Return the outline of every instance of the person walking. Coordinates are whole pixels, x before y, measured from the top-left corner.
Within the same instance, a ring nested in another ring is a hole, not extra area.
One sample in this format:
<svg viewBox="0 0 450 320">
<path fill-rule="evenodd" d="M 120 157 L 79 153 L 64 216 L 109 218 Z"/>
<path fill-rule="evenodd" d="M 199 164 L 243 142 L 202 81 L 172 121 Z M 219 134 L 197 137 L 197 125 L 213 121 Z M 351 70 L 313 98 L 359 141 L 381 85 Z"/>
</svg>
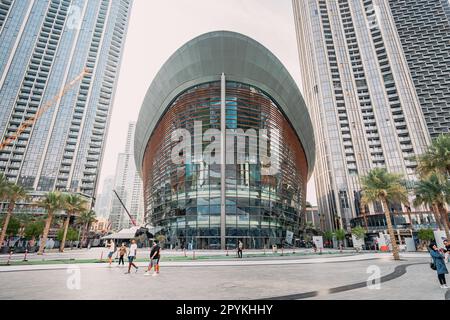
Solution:
<svg viewBox="0 0 450 320">
<path fill-rule="evenodd" d="M 238 245 L 238 253 L 237 251 L 238 255 L 238 258 L 242 258 L 243 245 L 242 241 L 239 240 Z"/>
<path fill-rule="evenodd" d="M 119 249 L 119 262 L 118 264 L 120 267 L 121 263 L 124 267 L 124 257 L 127 252 L 127 248 L 125 244 L 126 243 L 122 243 L 121 247 Z"/>
<path fill-rule="evenodd" d="M 132 243 L 129 250 L 128 259 L 129 263 L 128 270 L 125 274 L 129 274 L 131 270 L 131 266 L 135 267 L 135 271 L 137 274 L 138 268 L 134 263 L 135 258 L 136 260 L 137 252 L 137 247 L 136 240 L 133 239 L 131 243 Z"/>
<path fill-rule="evenodd" d="M 115 244 L 113 240 L 110 240 L 109 247 L 108 260 L 109 258 L 109 266 L 111 266 L 113 258 L 113 256 L 116 250 L 115 248 Z"/>
<path fill-rule="evenodd" d="M 146 276 L 150 275 L 150 272 L 153 267 L 154 267 L 154 272 L 152 276 L 156 276 L 159 275 L 159 271 L 160 253 L 161 249 L 156 240 L 153 244 L 150 254 L 150 264 L 149 264 L 147 272 L 145 274 Z"/>
<path fill-rule="evenodd" d="M 449 274 L 445 264 L 444 257 L 444 250 L 442 249 L 438 249 L 436 244 L 432 243 L 429 247 L 429 251 L 433 261 L 432 268 L 432 269 L 436 270 L 440 284 L 442 289 L 446 289 L 450 288 L 446 285 L 446 281 L 445 274 Z"/>
</svg>

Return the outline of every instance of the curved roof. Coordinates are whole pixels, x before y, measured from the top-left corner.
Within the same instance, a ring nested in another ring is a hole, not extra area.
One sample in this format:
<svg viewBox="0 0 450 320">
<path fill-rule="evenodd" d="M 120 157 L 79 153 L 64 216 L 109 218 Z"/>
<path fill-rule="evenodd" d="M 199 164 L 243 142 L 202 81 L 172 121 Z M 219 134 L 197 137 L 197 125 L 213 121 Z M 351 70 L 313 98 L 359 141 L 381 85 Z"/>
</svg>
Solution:
<svg viewBox="0 0 450 320">
<path fill-rule="evenodd" d="M 315 161 L 315 144 L 312 123 L 303 98 L 295 82 L 278 58 L 262 45 L 256 41 L 242 34 L 226 31 L 215 31 L 198 36 L 185 44 L 171 56 L 158 72 L 148 90 L 141 108 L 136 128 L 134 148 L 136 167 L 141 175 L 143 157 L 149 139 L 156 125 L 172 101 L 181 93 L 187 89 L 198 84 L 213 81 L 219 81 L 222 73 L 226 76 L 227 81 L 236 81 L 252 85 L 262 90 L 272 98 L 278 104 L 293 126 L 304 148 L 308 164 L 308 177 L 312 174 Z"/>
</svg>

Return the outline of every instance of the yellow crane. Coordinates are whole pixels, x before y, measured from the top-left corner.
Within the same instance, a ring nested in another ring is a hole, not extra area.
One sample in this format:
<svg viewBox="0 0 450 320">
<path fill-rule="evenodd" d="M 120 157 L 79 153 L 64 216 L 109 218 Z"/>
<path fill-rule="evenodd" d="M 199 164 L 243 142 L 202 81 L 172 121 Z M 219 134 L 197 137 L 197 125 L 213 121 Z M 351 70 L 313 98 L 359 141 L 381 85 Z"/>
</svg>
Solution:
<svg viewBox="0 0 450 320">
<path fill-rule="evenodd" d="M 13 142 L 29 127 L 35 124 L 40 117 L 49 109 L 55 104 L 68 92 L 75 86 L 77 82 L 87 75 L 91 73 L 90 69 L 85 68 L 79 75 L 72 80 L 61 90 L 59 94 L 56 95 L 42 106 L 35 115 L 26 120 L 18 127 L 17 131 L 4 140 L 0 145 L 0 151 Z"/>
</svg>

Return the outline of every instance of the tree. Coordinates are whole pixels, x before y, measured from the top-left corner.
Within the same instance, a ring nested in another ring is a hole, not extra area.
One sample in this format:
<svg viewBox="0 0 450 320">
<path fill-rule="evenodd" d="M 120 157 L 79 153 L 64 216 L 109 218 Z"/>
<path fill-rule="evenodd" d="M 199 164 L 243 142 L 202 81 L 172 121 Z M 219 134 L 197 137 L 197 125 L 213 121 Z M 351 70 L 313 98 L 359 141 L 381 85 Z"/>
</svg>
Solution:
<svg viewBox="0 0 450 320">
<path fill-rule="evenodd" d="M 71 216 L 81 212 L 85 210 L 87 206 L 88 202 L 79 195 L 75 194 L 66 194 L 62 196 L 62 202 L 63 206 L 66 211 L 66 218 L 64 223 L 63 234 L 61 240 L 59 252 L 63 252 L 64 250 L 65 244 Z"/>
<path fill-rule="evenodd" d="M 62 197 L 61 193 L 57 192 L 49 192 L 41 199 L 35 202 L 35 206 L 45 209 L 47 212 L 47 218 L 45 224 L 44 230 L 38 253 L 38 255 L 42 255 L 48 238 L 48 235 L 55 212 L 63 209 L 64 207 L 62 201 Z"/>
<path fill-rule="evenodd" d="M 0 172 L 0 201 L 5 201 L 6 191 L 9 185 L 9 183 L 7 179 L 2 172 L 1 174 Z"/>
<path fill-rule="evenodd" d="M 417 182 L 414 191 L 416 196 L 413 204 L 417 206 L 421 205 L 425 205 L 429 207 L 434 214 L 438 227 L 445 230 L 447 239 L 450 239 L 448 215 L 446 208 L 445 209 L 446 203 L 450 202 L 450 183 L 448 180 L 444 181 L 440 179 L 439 175 L 435 173 L 431 173 L 431 174 Z"/>
<path fill-rule="evenodd" d="M 58 241 L 63 241 L 63 239 L 70 241 L 76 241 L 78 238 L 78 231 L 73 228 L 68 228 L 67 230 L 64 228 L 63 228 L 58 231 L 57 238 Z"/>
<path fill-rule="evenodd" d="M 408 194 L 405 186 L 404 186 L 400 175 L 389 173 L 385 168 L 375 168 L 369 172 L 366 176 L 362 178 L 362 188 L 363 192 L 362 201 L 365 206 L 368 202 L 380 201 L 383 203 L 387 226 L 388 231 L 392 245 L 394 260 L 400 260 L 399 252 L 392 224 L 389 204 L 390 202 L 403 203 L 408 204 Z"/>
<path fill-rule="evenodd" d="M 341 249 L 341 246 L 343 246 L 343 243 L 345 239 L 346 234 L 345 230 L 341 229 L 339 229 L 334 232 L 334 235 L 336 238 Z M 342 252 L 342 249 L 339 250 Z"/>
<path fill-rule="evenodd" d="M 87 241 L 87 235 L 89 231 L 91 224 L 95 222 L 96 220 L 96 215 L 95 211 L 91 210 L 83 210 L 77 219 L 79 224 L 83 225 L 82 237 L 81 241 L 82 245 Z"/>
<path fill-rule="evenodd" d="M 163 243 L 166 241 L 166 237 L 163 235 L 159 235 L 156 237 L 157 241 L 161 244 L 165 244 Z"/>
<path fill-rule="evenodd" d="M 334 232 L 328 230 L 324 232 L 323 235 L 324 239 L 329 242 L 331 242 L 333 239 L 334 234 L 332 233 Z"/>
<path fill-rule="evenodd" d="M 36 221 L 34 221 L 30 223 L 25 226 L 25 237 L 34 241 L 37 238 L 43 233 L 44 227 L 44 221 L 40 220 Z"/>
<path fill-rule="evenodd" d="M 450 134 L 446 133 L 447 134 L 442 134 L 432 141 L 432 143 L 424 154 L 418 157 L 418 165 L 417 170 L 421 177 L 425 177 L 433 173 L 437 173 L 440 177 L 444 177 L 448 178 L 450 175 Z"/>
<path fill-rule="evenodd" d="M 355 238 L 359 240 L 360 239 L 364 239 L 366 234 L 366 229 L 360 226 L 358 226 L 352 229 L 352 233 L 355 237 Z"/>
<path fill-rule="evenodd" d="M 434 233 L 432 229 L 420 229 L 418 232 L 418 238 L 427 245 L 432 241 L 434 240 Z"/>
<path fill-rule="evenodd" d="M 364 240 L 366 233 L 366 229 L 360 226 L 358 226 L 352 229 L 352 234 L 356 239 L 357 240 Z M 359 246 L 355 246 L 355 244 L 354 243 L 354 247 L 358 253 L 361 248 Z"/>
<path fill-rule="evenodd" d="M 28 199 L 28 194 L 26 190 L 22 186 L 8 182 L 1 182 L 2 186 L 1 187 L 2 197 L 4 201 L 8 202 L 8 207 L 6 216 L 3 222 L 2 231 L 0 238 L 0 250 L 2 246 L 5 239 L 8 228 L 16 203 L 20 201 Z M 20 222 L 19 225 L 20 228 Z"/>
</svg>

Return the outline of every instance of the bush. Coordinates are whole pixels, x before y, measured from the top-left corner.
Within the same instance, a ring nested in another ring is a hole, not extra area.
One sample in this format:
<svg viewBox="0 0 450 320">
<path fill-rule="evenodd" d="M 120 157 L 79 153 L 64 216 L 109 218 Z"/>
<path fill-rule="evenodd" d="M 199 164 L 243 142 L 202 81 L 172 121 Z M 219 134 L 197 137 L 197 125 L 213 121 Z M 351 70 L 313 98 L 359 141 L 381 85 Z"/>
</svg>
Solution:
<svg viewBox="0 0 450 320">
<path fill-rule="evenodd" d="M 13 235 L 11 236 L 17 235 L 21 226 L 21 224 L 20 220 L 13 216 L 11 216 L 7 229 L 6 235 Z M 4 217 L 0 222 L 0 228 L 3 227 L 5 219 Z"/>
<path fill-rule="evenodd" d="M 433 230 L 428 228 L 429 229 L 420 229 L 418 232 L 418 236 L 419 240 L 426 241 L 433 241 L 434 239 L 434 234 Z"/>
<path fill-rule="evenodd" d="M 43 233 L 44 227 L 44 221 L 35 221 L 26 225 L 25 230 L 25 237 L 28 239 L 37 238 Z"/>
<path fill-rule="evenodd" d="M 341 241 L 345 240 L 346 233 L 345 230 L 341 229 L 337 229 L 339 230 L 336 230 L 334 234 L 337 240 Z"/>
<path fill-rule="evenodd" d="M 352 229 L 352 233 L 355 237 L 355 238 L 359 240 L 360 239 L 364 239 L 366 232 L 366 231 L 363 227 L 359 226 L 356 227 Z"/>
<path fill-rule="evenodd" d="M 66 237 L 66 241 L 74 241 L 78 240 L 78 231 L 72 228 L 68 228 Z M 57 240 L 61 242 L 63 238 L 64 228 L 63 228 L 59 230 L 57 236 Z"/>
<path fill-rule="evenodd" d="M 323 235 L 324 239 L 329 241 L 333 240 L 333 232 L 331 231 L 325 231 Z"/>
<path fill-rule="evenodd" d="M 156 238 L 156 239 L 160 244 L 165 242 L 166 238 L 164 235 L 158 235 Z"/>
</svg>

